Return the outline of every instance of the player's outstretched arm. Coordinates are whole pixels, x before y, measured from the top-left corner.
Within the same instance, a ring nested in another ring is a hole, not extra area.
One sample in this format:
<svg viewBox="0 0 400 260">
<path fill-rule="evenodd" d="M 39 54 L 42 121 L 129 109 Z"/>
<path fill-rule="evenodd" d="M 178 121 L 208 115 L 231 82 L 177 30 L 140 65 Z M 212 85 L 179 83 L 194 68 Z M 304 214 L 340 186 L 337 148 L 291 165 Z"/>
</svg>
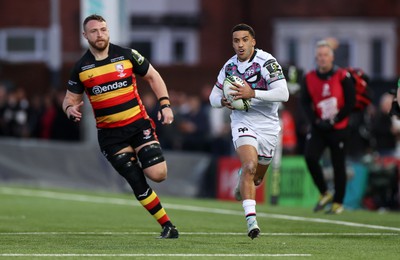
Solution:
<svg viewBox="0 0 400 260">
<path fill-rule="evenodd" d="M 64 111 L 68 118 L 75 122 L 79 122 L 80 121 L 82 117 L 81 108 L 83 105 L 83 94 L 76 94 L 68 90 L 67 89 L 66 94 L 62 106 Z"/>
</svg>

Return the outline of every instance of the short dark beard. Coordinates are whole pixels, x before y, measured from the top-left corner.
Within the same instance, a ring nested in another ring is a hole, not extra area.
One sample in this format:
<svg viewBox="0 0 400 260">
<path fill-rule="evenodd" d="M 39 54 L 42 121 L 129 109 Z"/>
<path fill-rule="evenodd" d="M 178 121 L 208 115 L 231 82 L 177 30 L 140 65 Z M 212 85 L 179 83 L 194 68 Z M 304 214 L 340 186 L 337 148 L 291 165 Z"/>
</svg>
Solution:
<svg viewBox="0 0 400 260">
<path fill-rule="evenodd" d="M 109 44 L 109 40 L 105 40 L 106 43 L 103 48 L 102 46 L 101 48 L 96 46 L 96 42 L 88 41 L 89 45 L 94 49 L 95 49 L 95 50 L 100 52 L 105 50 L 108 46 Z"/>
</svg>

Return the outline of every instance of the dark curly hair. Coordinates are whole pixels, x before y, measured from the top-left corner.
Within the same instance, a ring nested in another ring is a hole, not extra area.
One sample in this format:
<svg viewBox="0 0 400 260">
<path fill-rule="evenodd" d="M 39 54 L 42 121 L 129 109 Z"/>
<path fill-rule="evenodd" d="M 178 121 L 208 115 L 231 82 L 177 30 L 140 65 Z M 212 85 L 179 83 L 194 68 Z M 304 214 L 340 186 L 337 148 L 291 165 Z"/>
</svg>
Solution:
<svg viewBox="0 0 400 260">
<path fill-rule="evenodd" d="M 238 24 L 233 27 L 231 33 L 233 33 L 237 31 L 248 31 L 253 38 L 255 38 L 255 33 L 254 29 L 250 26 L 246 24 L 242 23 L 240 24 Z"/>
</svg>

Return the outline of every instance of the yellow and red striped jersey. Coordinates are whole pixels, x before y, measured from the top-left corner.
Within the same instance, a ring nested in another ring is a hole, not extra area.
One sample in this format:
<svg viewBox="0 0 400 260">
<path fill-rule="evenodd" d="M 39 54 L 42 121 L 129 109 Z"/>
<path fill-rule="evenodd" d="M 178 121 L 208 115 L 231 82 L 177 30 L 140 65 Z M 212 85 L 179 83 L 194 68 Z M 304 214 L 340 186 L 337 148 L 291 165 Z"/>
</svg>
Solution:
<svg viewBox="0 0 400 260">
<path fill-rule="evenodd" d="M 148 115 L 143 105 L 137 90 L 136 79 L 136 75 L 144 76 L 147 72 L 149 67 L 149 62 L 135 50 L 110 44 L 107 58 L 98 62 L 89 50 L 88 50 L 75 65 L 71 73 L 70 79 L 68 82 L 68 90 L 79 95 L 85 92 L 89 99 L 95 116 L 97 128 L 112 128 L 125 126 L 141 119 L 147 119 Z"/>
</svg>

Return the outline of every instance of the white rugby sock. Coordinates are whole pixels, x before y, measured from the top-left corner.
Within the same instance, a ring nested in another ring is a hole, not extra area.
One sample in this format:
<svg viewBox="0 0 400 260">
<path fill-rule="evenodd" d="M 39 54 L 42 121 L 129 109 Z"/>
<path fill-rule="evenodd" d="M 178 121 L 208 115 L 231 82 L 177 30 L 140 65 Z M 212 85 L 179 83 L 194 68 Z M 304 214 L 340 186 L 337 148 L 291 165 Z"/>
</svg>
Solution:
<svg viewBox="0 0 400 260">
<path fill-rule="evenodd" d="M 256 207 L 256 202 L 255 200 L 247 199 L 245 200 L 243 200 L 242 205 L 243 206 L 246 218 L 249 217 L 254 216 L 254 217 L 256 216 L 256 212 L 255 205 Z"/>
</svg>

